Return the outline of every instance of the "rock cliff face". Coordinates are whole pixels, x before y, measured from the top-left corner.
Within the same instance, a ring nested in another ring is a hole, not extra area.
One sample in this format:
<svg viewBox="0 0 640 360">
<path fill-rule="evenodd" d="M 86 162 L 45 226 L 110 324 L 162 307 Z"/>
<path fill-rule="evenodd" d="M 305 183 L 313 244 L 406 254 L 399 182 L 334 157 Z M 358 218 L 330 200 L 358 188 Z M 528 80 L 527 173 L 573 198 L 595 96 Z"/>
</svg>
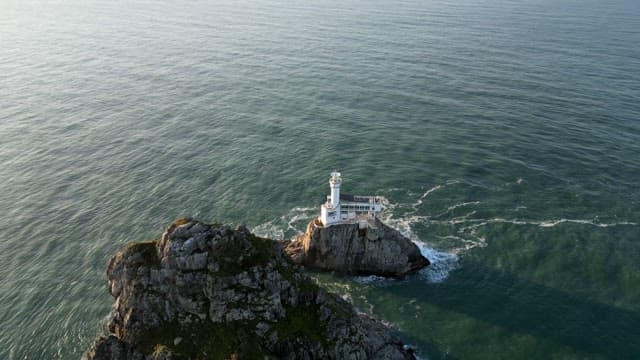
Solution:
<svg viewBox="0 0 640 360">
<path fill-rule="evenodd" d="M 160 240 L 130 244 L 111 259 L 107 272 L 109 291 L 115 299 L 114 312 L 108 326 L 111 334 L 98 339 L 85 357 L 89 359 L 249 359 L 277 358 L 294 359 L 414 359 L 413 354 L 381 323 L 356 312 L 349 303 L 319 287 L 299 270 L 284 253 L 280 244 L 270 240 L 257 237 L 243 227 L 233 230 L 226 226 L 210 225 L 183 219 L 171 225 L 163 234 Z"/>
<path fill-rule="evenodd" d="M 430 264 L 428 260 L 422 256 L 418 247 L 412 242 L 397 231 L 376 220 L 374 227 L 360 229 L 358 224 L 339 224 L 325 227 L 315 218 L 308 225 L 305 233 L 286 245 L 285 250 L 291 257 L 295 263 L 311 268 L 323 270 L 330 270 L 346 274 L 373 275 L 400 277 L 418 270 Z"/>
</svg>

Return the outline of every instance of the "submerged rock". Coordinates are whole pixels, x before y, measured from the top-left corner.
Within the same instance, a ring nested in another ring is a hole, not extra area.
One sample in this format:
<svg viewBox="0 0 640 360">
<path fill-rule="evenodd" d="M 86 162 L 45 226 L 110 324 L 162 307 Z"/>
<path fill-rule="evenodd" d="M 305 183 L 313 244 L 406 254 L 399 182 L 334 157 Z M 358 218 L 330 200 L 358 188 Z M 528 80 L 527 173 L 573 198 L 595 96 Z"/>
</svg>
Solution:
<svg viewBox="0 0 640 360">
<path fill-rule="evenodd" d="M 320 288 L 291 261 L 277 242 L 257 237 L 241 226 L 234 230 L 226 226 L 205 224 L 188 219 L 172 224 L 163 234 L 160 240 L 130 244 L 112 258 L 107 271 L 109 290 L 115 301 L 113 315 L 108 325 L 110 334 L 96 340 L 91 350 L 84 357 L 88 359 L 262 359 L 266 357 L 292 359 L 415 359 L 413 353 L 383 324 L 355 311 L 345 300 Z"/>
<path fill-rule="evenodd" d="M 319 220 L 315 219 L 308 224 L 305 233 L 286 245 L 285 250 L 295 263 L 314 269 L 335 271 L 346 274 L 359 275 L 374 275 L 400 277 L 416 271 L 430 264 L 414 243 L 399 232 L 376 219 L 370 224 L 363 228 L 358 224 L 336 224 L 325 228 Z"/>
</svg>

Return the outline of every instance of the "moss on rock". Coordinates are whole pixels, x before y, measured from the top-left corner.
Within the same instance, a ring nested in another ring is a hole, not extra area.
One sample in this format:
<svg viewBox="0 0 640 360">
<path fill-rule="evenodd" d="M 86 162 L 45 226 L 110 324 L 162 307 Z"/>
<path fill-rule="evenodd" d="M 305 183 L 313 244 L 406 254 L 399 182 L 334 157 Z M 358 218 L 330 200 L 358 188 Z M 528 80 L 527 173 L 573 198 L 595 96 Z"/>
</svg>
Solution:
<svg viewBox="0 0 640 360">
<path fill-rule="evenodd" d="M 319 306 L 315 305 L 304 306 L 292 306 L 286 307 L 286 316 L 274 324 L 273 328 L 277 333 L 279 340 L 284 341 L 298 339 L 305 339 L 312 342 L 319 342 L 326 345 L 326 322 L 320 320 L 319 313 Z"/>
<path fill-rule="evenodd" d="M 242 226 L 234 230 L 227 226 L 206 224 L 196 221 L 179 219 L 167 228 L 160 240 L 127 244 L 110 262 L 107 273 L 110 292 L 116 299 L 113 316 L 108 325 L 111 336 L 98 339 L 87 359 L 145 359 L 150 360 L 183 359 L 250 359 L 283 358 L 338 359 L 356 354 L 356 358 L 414 359 L 383 325 L 372 321 L 362 321 L 345 300 L 323 290 L 286 256 L 281 245 L 272 240 L 256 236 Z M 374 355 L 383 347 L 390 350 L 383 355 Z M 369 340 L 369 333 L 377 334 Z"/>
<path fill-rule="evenodd" d="M 155 355 L 161 352 L 170 352 L 174 359 L 210 359 L 214 360 L 221 359 L 263 359 L 272 355 L 258 343 L 254 334 L 257 321 L 238 321 L 219 324 L 194 319 L 188 323 L 183 323 L 176 321 L 164 324 L 160 327 L 148 329 L 139 336 L 138 348 L 145 355 Z"/>
</svg>

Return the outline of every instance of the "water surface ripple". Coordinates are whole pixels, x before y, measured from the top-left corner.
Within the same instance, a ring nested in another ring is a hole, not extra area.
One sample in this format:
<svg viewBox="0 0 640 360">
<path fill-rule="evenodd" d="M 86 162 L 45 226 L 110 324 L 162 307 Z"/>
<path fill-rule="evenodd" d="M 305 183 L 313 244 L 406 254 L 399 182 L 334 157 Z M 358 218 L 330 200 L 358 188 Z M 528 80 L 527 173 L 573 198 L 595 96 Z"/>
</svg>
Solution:
<svg viewBox="0 0 640 360">
<path fill-rule="evenodd" d="M 168 222 L 183 215 L 240 224 L 276 238 L 289 238 L 301 231 L 327 193 L 327 173 L 340 168 L 348 192 L 383 195 L 388 201 L 384 219 L 411 237 L 434 262 L 434 266 L 402 281 L 313 275 L 321 282 L 349 299 L 360 309 L 390 324 L 427 359 L 525 358 L 600 359 L 640 358 L 640 187 L 640 2 L 629 0 L 599 1 L 419 0 L 221 1 L 27 1 L 0 1 L 0 139 L 0 245 L 0 359 L 67 359 L 80 357 L 105 324 L 112 301 L 104 284 L 107 259 L 127 242 L 157 237 Z"/>
</svg>

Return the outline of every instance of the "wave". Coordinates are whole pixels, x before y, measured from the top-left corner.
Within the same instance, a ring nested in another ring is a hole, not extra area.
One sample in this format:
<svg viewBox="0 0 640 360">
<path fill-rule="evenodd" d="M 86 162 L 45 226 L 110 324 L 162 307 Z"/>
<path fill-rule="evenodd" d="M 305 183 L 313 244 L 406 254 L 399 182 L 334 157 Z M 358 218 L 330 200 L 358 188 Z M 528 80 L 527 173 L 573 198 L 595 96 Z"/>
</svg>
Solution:
<svg viewBox="0 0 640 360">
<path fill-rule="evenodd" d="M 602 223 L 595 220 L 573 219 L 564 219 L 566 218 L 547 220 L 536 220 L 516 219 L 494 218 L 489 219 L 466 219 L 458 221 L 433 221 L 436 222 L 449 224 L 472 223 L 476 223 L 463 228 L 461 229 L 470 229 L 488 225 L 494 223 L 507 223 L 517 225 L 532 225 L 546 228 L 555 226 L 566 223 L 571 223 L 587 225 L 604 228 L 618 226 L 637 226 L 637 223 L 625 221 L 620 222 Z"/>
<path fill-rule="evenodd" d="M 615 226 L 637 226 L 637 223 L 624 221 L 622 222 L 602 223 L 589 220 L 569 219 L 562 219 L 554 220 L 538 222 L 533 222 L 530 224 L 535 224 L 541 227 L 553 227 L 560 224 L 567 223 L 573 223 L 589 225 L 603 228 Z"/>
<path fill-rule="evenodd" d="M 461 207 L 465 207 L 475 205 L 477 205 L 481 203 L 478 201 L 472 201 L 470 202 L 465 202 L 456 204 L 448 207 L 447 210 L 449 212 Z"/>
<path fill-rule="evenodd" d="M 442 282 L 448 278 L 450 272 L 459 267 L 459 259 L 457 255 L 453 253 L 444 251 L 440 251 L 428 246 L 426 243 L 419 241 L 414 241 L 419 248 L 423 256 L 425 256 L 431 263 L 429 266 L 419 272 L 419 275 L 431 283 L 438 283 Z"/>
<path fill-rule="evenodd" d="M 454 179 L 431 187 L 423 192 L 413 201 L 405 203 L 393 202 L 381 195 L 383 211 L 379 215 L 380 221 L 397 230 L 416 244 L 423 255 L 430 260 L 431 265 L 417 273 L 420 277 L 431 283 L 438 283 L 446 280 L 451 272 L 461 266 L 459 259 L 462 254 L 478 247 L 484 247 L 488 245 L 487 239 L 481 235 L 481 228 L 496 223 L 507 223 L 517 225 L 536 226 L 548 228 L 568 223 L 579 224 L 604 228 L 615 226 L 637 226 L 637 223 L 628 221 L 605 223 L 592 219 L 565 219 L 535 220 L 499 217 L 485 219 L 476 217 L 476 207 L 482 205 L 480 201 L 464 201 L 447 205 L 439 212 L 433 215 L 419 213 L 421 207 L 429 196 L 445 187 L 461 183 Z M 319 207 L 295 207 L 280 217 L 256 226 L 252 231 L 258 235 L 269 237 L 279 240 L 290 238 L 303 234 L 307 223 L 319 214 Z M 375 276 L 353 277 L 357 283 L 383 285 L 395 281 Z M 438 225 L 439 234 L 433 236 L 431 241 L 420 238 L 416 232 L 418 228 L 427 228 Z M 452 216 L 461 209 L 468 209 L 467 213 L 446 219 L 440 219 L 444 216 Z M 401 190 L 395 188 L 379 191 L 383 193 L 397 192 Z M 517 182 L 521 183 L 525 181 L 519 178 Z M 443 229 L 449 233 L 442 234 Z"/>
<path fill-rule="evenodd" d="M 414 230 L 414 225 L 430 221 L 429 216 L 413 215 L 420 205 L 428 195 L 440 189 L 446 185 L 438 185 L 424 192 L 416 202 L 412 203 L 410 207 L 415 210 L 404 216 L 400 217 L 395 217 L 393 211 L 396 206 L 385 206 L 383 211 L 380 215 L 380 220 L 389 226 L 397 230 L 403 235 L 408 238 L 417 245 L 421 252 L 431 263 L 428 267 L 419 271 L 419 276 L 427 281 L 431 283 L 438 283 L 442 282 L 448 278 L 450 272 L 459 267 L 459 262 L 458 251 L 448 251 L 436 249 L 420 239 Z M 377 279 L 369 277 L 367 282 L 376 282 Z M 472 248 L 475 242 L 472 242 L 466 249 Z M 383 206 L 387 203 L 383 201 Z"/>
<path fill-rule="evenodd" d="M 252 228 L 252 232 L 259 236 L 271 238 L 275 240 L 283 240 L 303 234 L 305 227 L 310 220 L 318 216 L 319 208 L 313 207 L 294 207 L 285 214 L 281 216 L 258 225 Z"/>
</svg>

